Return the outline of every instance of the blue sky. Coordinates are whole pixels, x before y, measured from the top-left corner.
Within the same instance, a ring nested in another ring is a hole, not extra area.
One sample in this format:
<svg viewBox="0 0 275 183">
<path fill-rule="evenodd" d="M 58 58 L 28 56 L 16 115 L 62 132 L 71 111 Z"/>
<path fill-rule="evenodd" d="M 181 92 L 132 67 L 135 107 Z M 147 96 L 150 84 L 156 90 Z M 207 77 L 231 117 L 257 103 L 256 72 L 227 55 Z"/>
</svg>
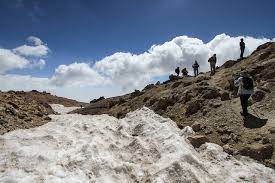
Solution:
<svg viewBox="0 0 275 183">
<path fill-rule="evenodd" d="M 264 37 L 272 39 L 275 37 L 275 12 L 274 14 L 275 1 L 271 0 L 198 0 L 77 0 L 1 0 L 0 5 L 0 22 L 1 26 L 0 43 L 0 47 L 7 49 L 12 49 L 26 43 L 26 38 L 33 36 L 40 38 L 47 46 L 51 50 L 43 59 L 47 60 L 44 69 L 15 69 L 8 72 L 14 74 L 26 74 L 36 77 L 52 77 L 56 68 L 62 64 L 68 65 L 74 62 L 80 62 L 91 63 L 102 59 L 117 52 L 130 52 L 136 54 L 141 54 L 147 51 L 153 44 L 162 44 L 178 36 L 185 35 L 199 39 L 206 43 L 214 39 L 215 36 L 224 33 L 232 37 L 243 36 L 251 36 L 255 38 L 260 38 Z"/>
</svg>

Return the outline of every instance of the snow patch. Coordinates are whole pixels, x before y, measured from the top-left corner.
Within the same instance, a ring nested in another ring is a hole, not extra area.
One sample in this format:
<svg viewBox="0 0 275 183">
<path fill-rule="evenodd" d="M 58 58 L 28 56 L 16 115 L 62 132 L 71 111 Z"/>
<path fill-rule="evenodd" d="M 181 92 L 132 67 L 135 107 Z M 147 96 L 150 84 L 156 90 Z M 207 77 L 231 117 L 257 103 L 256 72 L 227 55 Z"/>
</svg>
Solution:
<svg viewBox="0 0 275 183">
<path fill-rule="evenodd" d="M 199 150 L 195 150 L 185 138 L 193 133 L 190 129 L 180 130 L 175 123 L 156 114 L 147 108 L 143 108 L 134 112 L 127 114 L 124 119 L 118 119 L 105 115 L 96 116 L 73 114 L 64 114 L 65 109 L 59 106 L 55 108 L 62 115 L 52 115 L 52 121 L 42 126 L 33 129 L 17 130 L 0 136 L 0 182 L 44 182 L 55 183 L 59 182 L 76 183 L 97 182 L 102 183 L 125 182 L 155 182 L 159 183 L 178 182 L 275 182 L 275 171 L 245 157 L 240 161 L 224 152 L 219 145 L 208 143 L 204 144 Z"/>
<path fill-rule="evenodd" d="M 51 104 L 51 106 L 54 111 L 59 113 L 60 114 L 66 114 L 70 112 L 79 108 L 80 107 L 64 107 L 63 105 L 57 104 Z"/>
</svg>

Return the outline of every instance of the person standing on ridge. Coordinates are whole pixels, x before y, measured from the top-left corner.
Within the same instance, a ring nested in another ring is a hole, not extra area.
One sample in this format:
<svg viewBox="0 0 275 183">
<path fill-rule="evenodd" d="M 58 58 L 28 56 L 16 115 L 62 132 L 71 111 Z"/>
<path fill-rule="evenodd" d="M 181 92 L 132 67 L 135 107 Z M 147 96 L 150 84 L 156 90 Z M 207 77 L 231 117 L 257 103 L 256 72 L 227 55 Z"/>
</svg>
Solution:
<svg viewBox="0 0 275 183">
<path fill-rule="evenodd" d="M 178 66 L 175 70 L 175 72 L 177 75 L 178 77 L 180 73 L 180 68 Z"/>
<path fill-rule="evenodd" d="M 198 71 L 199 65 L 197 61 L 195 61 L 195 62 L 192 66 L 194 70 L 194 75 L 195 77 L 198 76 Z"/>
<path fill-rule="evenodd" d="M 248 101 L 250 97 L 254 92 L 254 86 L 252 77 L 251 77 L 245 70 L 241 72 L 240 77 L 236 78 L 234 82 L 235 86 L 239 87 L 238 90 L 238 94 L 240 98 L 242 109 L 244 111 L 240 112 L 242 116 L 246 117 L 248 115 L 248 111 L 247 109 L 248 105 Z"/>
<path fill-rule="evenodd" d="M 211 75 L 214 75 L 216 70 L 216 64 L 217 60 L 216 55 L 215 53 L 213 56 L 208 59 L 209 64 L 210 62 Z"/>
<path fill-rule="evenodd" d="M 186 68 L 183 68 L 182 71 L 182 76 L 188 76 L 188 72 Z"/>
<path fill-rule="evenodd" d="M 240 54 L 240 58 L 243 59 L 243 55 L 245 50 L 245 43 L 243 38 L 241 38 L 240 41 L 240 49 L 241 53 Z"/>
</svg>

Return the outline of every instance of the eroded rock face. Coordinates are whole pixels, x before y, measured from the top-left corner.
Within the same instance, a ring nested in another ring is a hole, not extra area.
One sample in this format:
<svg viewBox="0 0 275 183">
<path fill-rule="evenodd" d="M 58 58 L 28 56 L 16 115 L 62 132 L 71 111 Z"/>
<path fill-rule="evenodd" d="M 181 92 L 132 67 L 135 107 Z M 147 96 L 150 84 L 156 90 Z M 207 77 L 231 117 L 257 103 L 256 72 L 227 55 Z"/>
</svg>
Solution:
<svg viewBox="0 0 275 183">
<path fill-rule="evenodd" d="M 0 92 L 0 135 L 5 133 L 17 129 L 21 129 L 30 128 L 42 125 L 46 123 L 52 119 L 47 115 L 54 114 L 54 112 L 51 107 L 51 106 L 44 102 L 40 101 L 36 101 L 22 96 L 24 93 L 19 94 L 15 92 Z"/>
</svg>

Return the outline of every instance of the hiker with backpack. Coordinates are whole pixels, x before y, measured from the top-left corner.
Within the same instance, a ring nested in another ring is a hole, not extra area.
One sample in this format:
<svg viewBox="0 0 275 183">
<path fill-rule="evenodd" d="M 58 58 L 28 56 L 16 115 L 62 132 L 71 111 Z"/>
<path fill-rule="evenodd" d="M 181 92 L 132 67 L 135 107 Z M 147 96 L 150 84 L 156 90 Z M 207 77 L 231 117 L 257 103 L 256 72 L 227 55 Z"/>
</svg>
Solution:
<svg viewBox="0 0 275 183">
<path fill-rule="evenodd" d="M 186 68 L 183 68 L 182 71 L 182 76 L 188 76 L 188 72 Z"/>
<path fill-rule="evenodd" d="M 180 68 L 178 66 L 175 70 L 175 72 L 177 75 L 178 77 L 180 73 Z"/>
<path fill-rule="evenodd" d="M 245 50 L 245 43 L 243 38 L 241 38 L 240 41 L 240 52 L 241 50 L 240 58 L 243 59 L 243 55 Z"/>
<path fill-rule="evenodd" d="M 215 53 L 213 56 L 208 59 L 209 64 L 210 62 L 211 75 L 214 75 L 216 70 L 216 64 L 217 60 L 216 55 Z"/>
<path fill-rule="evenodd" d="M 192 66 L 194 70 L 194 75 L 195 77 L 198 76 L 198 71 L 199 65 L 197 61 L 195 61 L 195 62 Z"/>
<path fill-rule="evenodd" d="M 238 90 L 238 94 L 240 98 L 242 109 L 244 111 L 240 112 L 242 116 L 246 117 L 248 114 L 248 108 L 247 110 L 248 105 L 248 101 L 250 97 L 254 92 L 254 86 L 252 77 L 249 75 L 247 71 L 242 71 L 240 75 L 234 82 L 235 86 L 239 87 Z"/>
</svg>

